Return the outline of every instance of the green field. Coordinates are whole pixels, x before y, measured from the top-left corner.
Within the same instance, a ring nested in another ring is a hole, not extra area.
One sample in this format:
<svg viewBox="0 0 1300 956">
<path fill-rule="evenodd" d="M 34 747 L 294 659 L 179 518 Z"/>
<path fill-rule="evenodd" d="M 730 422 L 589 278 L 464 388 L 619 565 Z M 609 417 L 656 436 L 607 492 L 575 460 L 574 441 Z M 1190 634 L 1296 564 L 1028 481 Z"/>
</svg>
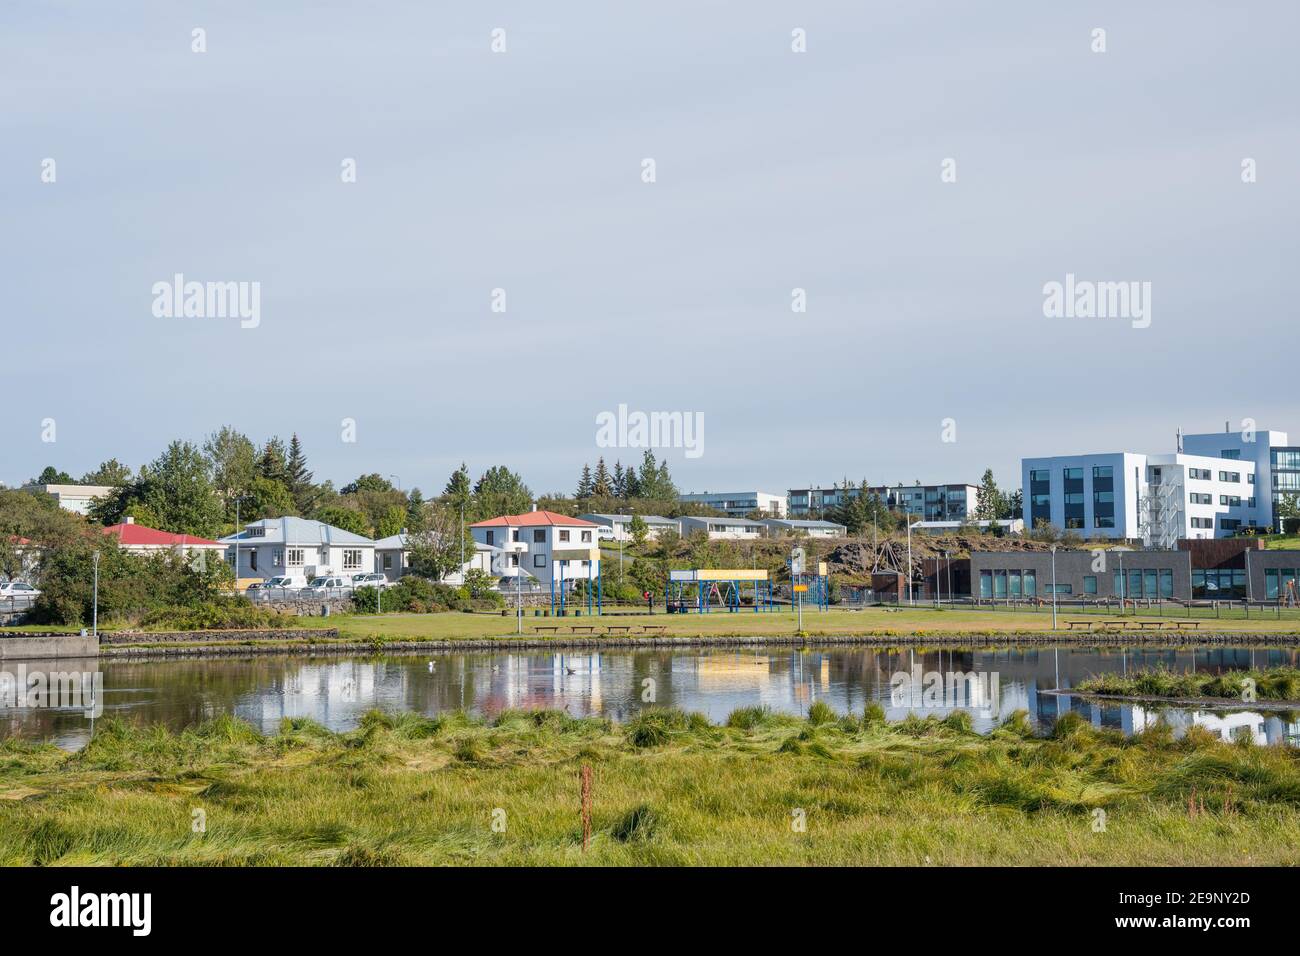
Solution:
<svg viewBox="0 0 1300 956">
<path fill-rule="evenodd" d="M 1300 839 L 1300 754 L 1288 749 L 1222 743 L 1199 727 L 1177 742 L 1163 725 L 1134 738 L 1095 729 L 1073 714 L 1061 719 L 1052 739 L 1034 738 L 1020 713 L 987 737 L 975 735 L 963 715 L 885 725 L 878 711 L 843 718 L 816 703 L 806 719 L 740 710 L 722 727 L 677 711 L 647 711 L 624 727 L 554 712 L 507 712 L 489 723 L 454 714 L 436 718 L 370 713 L 352 733 L 335 734 L 304 720 L 286 721 L 277 735 L 264 737 L 230 717 L 179 733 L 105 720 L 86 749 L 75 754 L 12 740 L 0 744 L 0 862 L 11 865 L 116 865 L 725 864 L 916 865 L 1031 864 L 1200 865 L 1293 864 Z M 590 849 L 582 852 L 578 775 L 584 764 L 593 768 Z"/>
</svg>

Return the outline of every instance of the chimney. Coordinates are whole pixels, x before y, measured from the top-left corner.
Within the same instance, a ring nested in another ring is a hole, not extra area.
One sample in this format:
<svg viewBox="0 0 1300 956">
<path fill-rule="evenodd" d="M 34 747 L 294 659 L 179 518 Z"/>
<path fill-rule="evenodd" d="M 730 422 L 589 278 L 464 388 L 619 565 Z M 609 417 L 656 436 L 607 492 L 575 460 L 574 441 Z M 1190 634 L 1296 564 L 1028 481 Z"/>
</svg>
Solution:
<svg viewBox="0 0 1300 956">
<path fill-rule="evenodd" d="M 531 507 L 531 511 L 535 513 L 538 509 L 536 503 L 533 503 Z"/>
<path fill-rule="evenodd" d="M 1225 421 L 1225 434 L 1230 433 L 1230 422 L 1226 420 Z"/>
<path fill-rule="evenodd" d="M 134 525 L 135 521 L 134 517 L 128 516 L 124 518 L 123 523 L 127 525 Z"/>
</svg>

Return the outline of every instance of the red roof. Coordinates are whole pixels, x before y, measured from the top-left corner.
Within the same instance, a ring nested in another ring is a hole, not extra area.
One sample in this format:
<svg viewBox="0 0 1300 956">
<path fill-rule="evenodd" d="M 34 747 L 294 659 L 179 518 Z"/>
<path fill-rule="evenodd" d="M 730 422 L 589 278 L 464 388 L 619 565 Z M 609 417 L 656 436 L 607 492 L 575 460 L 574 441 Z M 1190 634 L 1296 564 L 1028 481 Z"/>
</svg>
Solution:
<svg viewBox="0 0 1300 956">
<path fill-rule="evenodd" d="M 500 526 L 529 527 L 544 525 L 575 527 L 599 527 L 596 523 L 544 510 L 537 510 L 515 515 L 501 516 L 471 524 L 470 527 L 496 527 Z"/>
<path fill-rule="evenodd" d="M 122 523 L 102 529 L 104 533 L 116 535 L 123 546 L 146 546 L 169 547 L 181 546 L 194 547 L 225 547 L 221 543 L 199 537 L 167 532 L 132 523 Z"/>
</svg>

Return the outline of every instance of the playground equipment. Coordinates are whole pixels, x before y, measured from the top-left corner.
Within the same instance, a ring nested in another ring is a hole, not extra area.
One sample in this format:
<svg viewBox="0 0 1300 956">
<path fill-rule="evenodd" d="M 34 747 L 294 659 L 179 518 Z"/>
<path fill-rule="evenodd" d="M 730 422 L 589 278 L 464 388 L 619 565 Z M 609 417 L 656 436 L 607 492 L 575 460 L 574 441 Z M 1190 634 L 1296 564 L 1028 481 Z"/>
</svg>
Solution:
<svg viewBox="0 0 1300 956">
<path fill-rule="evenodd" d="M 554 550 L 551 554 L 553 572 L 551 576 L 551 613 L 565 616 L 567 607 L 564 571 L 565 562 L 571 560 L 585 561 L 588 573 L 585 578 L 580 576 L 570 578 L 569 583 L 585 582 L 585 598 L 586 610 L 588 614 L 602 614 L 602 579 L 600 567 L 600 552 L 598 547 Z"/>
<path fill-rule="evenodd" d="M 708 613 L 713 609 L 715 598 L 718 605 L 730 612 L 743 610 L 742 601 L 744 585 L 752 585 L 752 608 L 755 612 L 776 611 L 772 595 L 772 586 L 767 570 L 745 569 L 692 569 L 670 571 L 665 594 L 668 613 L 687 613 L 693 609 L 698 613 Z"/>
</svg>

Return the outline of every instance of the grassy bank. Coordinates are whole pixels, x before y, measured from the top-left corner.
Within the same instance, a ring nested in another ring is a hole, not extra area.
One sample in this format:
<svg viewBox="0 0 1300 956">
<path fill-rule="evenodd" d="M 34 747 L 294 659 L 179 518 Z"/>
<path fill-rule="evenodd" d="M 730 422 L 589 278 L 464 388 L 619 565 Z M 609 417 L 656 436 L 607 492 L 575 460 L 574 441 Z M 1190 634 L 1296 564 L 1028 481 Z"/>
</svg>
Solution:
<svg viewBox="0 0 1300 956">
<path fill-rule="evenodd" d="M 1021 713 L 988 737 L 972 734 L 964 716 L 884 724 L 878 711 L 842 718 L 817 703 L 807 720 L 748 710 L 735 713 L 724 727 L 675 711 L 648 711 L 626 726 L 550 712 L 508 712 L 488 723 L 463 716 L 368 715 L 355 733 L 335 734 L 305 720 L 288 721 L 270 738 L 228 717 L 179 733 L 105 721 L 88 748 L 77 754 L 11 741 L 0 746 L 0 861 L 9 864 L 831 864 L 1293 864 L 1300 835 L 1300 756 L 1289 750 L 1225 744 L 1198 729 L 1176 743 L 1164 726 L 1128 740 L 1067 715 L 1051 739 L 1033 738 Z M 584 763 L 594 769 L 591 847 L 582 853 L 578 772 Z M 200 810 L 207 832 L 192 832 Z"/>
<path fill-rule="evenodd" d="M 1088 693 L 1132 697 L 1152 697 L 1176 699 L 1210 698 L 1243 700 L 1252 681 L 1255 698 L 1262 701 L 1300 701 L 1300 670 L 1288 666 L 1259 670 L 1237 670 L 1221 674 L 1197 673 L 1177 673 L 1164 669 L 1137 671 L 1126 675 L 1108 674 L 1091 678 L 1078 684 L 1076 689 Z"/>
<path fill-rule="evenodd" d="M 893 636 L 960 634 L 1050 633 L 1052 621 L 1050 611 L 986 611 L 916 607 L 899 609 L 871 608 L 856 610 L 805 611 L 802 630 L 811 637 L 870 635 Z M 514 616 L 453 614 L 353 615 L 314 620 L 339 628 L 340 639 L 389 641 L 404 640 L 438 640 L 487 637 L 509 637 L 515 635 L 516 623 Z M 751 612 L 672 615 L 548 618 L 524 617 L 524 633 L 532 638 L 556 636 L 553 632 L 535 633 L 537 624 L 561 624 L 566 638 L 569 625 L 590 623 L 595 625 L 651 623 L 664 626 L 666 637 L 789 636 L 797 632 L 795 612 L 757 613 Z M 1289 619 L 1225 619 L 1201 624 L 1206 633 L 1241 632 L 1268 634 L 1300 633 L 1300 617 Z M 1058 636 L 1062 639 L 1087 639 L 1088 631 L 1068 631 L 1061 627 Z"/>
</svg>

